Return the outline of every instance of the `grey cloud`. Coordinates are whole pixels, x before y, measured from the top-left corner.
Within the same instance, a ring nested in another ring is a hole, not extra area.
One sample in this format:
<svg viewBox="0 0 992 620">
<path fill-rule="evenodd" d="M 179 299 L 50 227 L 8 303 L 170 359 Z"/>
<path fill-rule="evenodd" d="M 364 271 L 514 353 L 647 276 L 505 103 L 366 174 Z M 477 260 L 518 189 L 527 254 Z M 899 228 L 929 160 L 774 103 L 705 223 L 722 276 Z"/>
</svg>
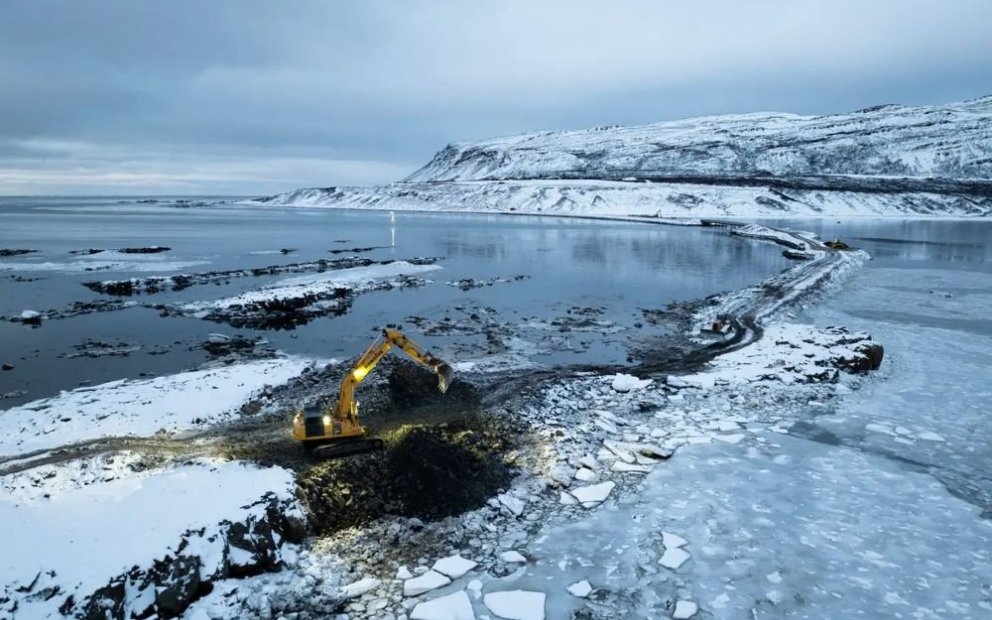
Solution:
<svg viewBox="0 0 992 620">
<path fill-rule="evenodd" d="M 689 4 L 646 1 L 611 4 L 581 0 L 553 2 L 276 2 L 257 0 L 194 2 L 7 0 L 0 11 L 0 193 L 110 191 L 125 177 L 128 190 L 166 191 L 173 180 L 186 191 L 255 193 L 304 185 L 381 182 L 404 176 L 447 142 L 541 129 L 573 128 L 608 123 L 643 123 L 701 114 L 773 109 L 814 114 L 854 109 L 881 102 L 935 103 L 987 94 L 992 80 L 992 49 L 985 26 L 992 21 L 992 4 L 984 0 L 769 1 L 745 3 L 727 0 Z"/>
</svg>

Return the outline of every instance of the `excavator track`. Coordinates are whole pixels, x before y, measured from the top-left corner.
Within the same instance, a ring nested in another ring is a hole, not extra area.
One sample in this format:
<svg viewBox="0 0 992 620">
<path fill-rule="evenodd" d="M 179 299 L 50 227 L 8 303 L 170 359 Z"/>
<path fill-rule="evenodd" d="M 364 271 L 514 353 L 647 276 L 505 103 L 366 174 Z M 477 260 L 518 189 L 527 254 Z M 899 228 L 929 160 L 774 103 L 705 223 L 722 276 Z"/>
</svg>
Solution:
<svg viewBox="0 0 992 620">
<path fill-rule="evenodd" d="M 313 460 L 321 461 L 342 458 L 380 451 L 385 447 L 382 439 L 373 437 L 344 440 L 334 440 L 329 443 L 320 444 L 314 447 L 304 446 Z"/>
</svg>

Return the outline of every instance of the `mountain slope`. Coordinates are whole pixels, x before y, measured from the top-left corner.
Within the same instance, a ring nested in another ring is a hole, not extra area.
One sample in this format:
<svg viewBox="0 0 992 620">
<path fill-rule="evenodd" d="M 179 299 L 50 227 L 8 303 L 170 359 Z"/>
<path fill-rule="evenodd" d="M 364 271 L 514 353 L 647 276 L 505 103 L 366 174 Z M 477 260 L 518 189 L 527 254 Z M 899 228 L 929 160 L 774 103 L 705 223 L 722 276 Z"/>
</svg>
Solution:
<svg viewBox="0 0 992 620">
<path fill-rule="evenodd" d="M 645 215 L 665 217 L 987 217 L 992 215 L 992 96 L 968 102 L 931 107 L 880 106 L 848 114 L 816 117 L 764 113 L 699 118 L 635 127 L 609 127 L 567 132 L 548 132 L 450 145 L 404 181 L 380 187 L 304 189 L 256 200 L 264 205 L 403 210 L 515 212 L 569 215 Z"/>
<path fill-rule="evenodd" d="M 633 127 L 608 127 L 566 132 L 545 132 L 446 146 L 432 161 L 405 180 L 415 182 L 515 179 L 582 179 L 620 180 L 627 178 L 664 180 L 671 177 L 696 181 L 715 178 L 845 175 L 860 176 L 936 177 L 956 179 L 992 179 L 992 96 L 968 102 L 930 107 L 879 106 L 848 114 L 812 117 L 773 113 L 704 117 Z"/>
</svg>

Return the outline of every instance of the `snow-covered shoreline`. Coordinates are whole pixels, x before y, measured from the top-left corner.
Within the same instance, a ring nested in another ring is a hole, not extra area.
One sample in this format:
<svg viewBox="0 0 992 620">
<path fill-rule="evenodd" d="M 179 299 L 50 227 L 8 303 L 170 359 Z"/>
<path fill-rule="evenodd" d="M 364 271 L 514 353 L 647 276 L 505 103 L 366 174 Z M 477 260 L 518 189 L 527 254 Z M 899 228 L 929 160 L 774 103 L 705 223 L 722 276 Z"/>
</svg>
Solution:
<svg viewBox="0 0 992 620">
<path fill-rule="evenodd" d="M 131 436 L 149 437 L 158 434 L 171 434 L 194 428 L 201 428 L 232 419 L 240 408 L 265 386 L 282 384 L 314 364 L 313 360 L 297 358 L 282 358 L 140 380 L 118 380 L 95 386 L 78 388 L 58 395 L 0 411 L 0 428 L 4 429 L 0 443 L 0 463 L 34 453 L 100 438 Z"/>
<path fill-rule="evenodd" d="M 465 213 L 496 213 L 579 216 L 643 216 L 674 219 L 725 218 L 749 219 L 770 218 L 869 218 L 912 217 L 924 219 L 963 218 L 987 218 L 992 212 L 988 199 L 950 193 L 906 192 L 868 192 L 845 190 L 776 189 L 771 187 L 581 180 L 506 180 L 502 181 L 451 181 L 427 183 L 401 183 L 372 187 L 340 187 L 303 189 L 249 201 L 237 201 L 241 206 L 334 208 L 403 211 L 447 211 Z"/>
</svg>

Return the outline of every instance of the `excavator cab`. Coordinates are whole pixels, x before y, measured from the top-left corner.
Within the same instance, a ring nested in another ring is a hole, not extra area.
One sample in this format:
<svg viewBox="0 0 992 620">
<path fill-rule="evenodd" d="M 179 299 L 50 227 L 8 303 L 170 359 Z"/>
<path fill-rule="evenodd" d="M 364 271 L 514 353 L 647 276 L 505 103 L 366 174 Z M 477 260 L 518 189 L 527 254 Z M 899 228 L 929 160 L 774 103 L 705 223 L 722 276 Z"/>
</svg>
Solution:
<svg viewBox="0 0 992 620">
<path fill-rule="evenodd" d="M 295 439 L 301 442 L 305 450 L 313 456 L 321 459 L 336 458 L 374 451 L 383 448 L 382 439 L 367 437 L 367 431 L 358 420 L 359 403 L 354 400 L 354 389 L 374 368 L 393 346 L 398 346 L 413 359 L 437 374 L 439 391 L 443 394 L 449 389 L 455 373 L 452 368 L 396 329 L 386 328 L 381 335 L 358 360 L 342 380 L 340 393 L 336 407 L 329 402 L 323 406 L 309 406 L 297 411 L 294 416 L 293 431 Z"/>
</svg>

